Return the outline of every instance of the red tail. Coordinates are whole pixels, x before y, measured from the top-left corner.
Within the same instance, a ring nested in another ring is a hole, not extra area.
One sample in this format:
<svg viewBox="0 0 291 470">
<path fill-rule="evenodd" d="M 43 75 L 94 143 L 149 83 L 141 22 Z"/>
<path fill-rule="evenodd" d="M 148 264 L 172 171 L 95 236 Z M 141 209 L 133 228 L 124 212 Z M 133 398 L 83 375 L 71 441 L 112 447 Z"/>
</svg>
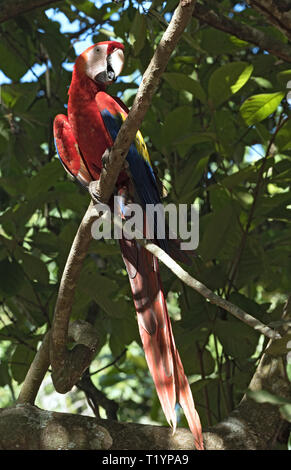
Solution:
<svg viewBox="0 0 291 470">
<path fill-rule="evenodd" d="M 146 358 L 163 410 L 168 421 L 175 432 L 176 424 L 176 417 L 175 406 L 178 401 L 182 407 L 195 440 L 196 449 L 203 450 L 203 441 L 200 420 L 195 407 L 190 387 L 181 362 L 179 354 L 176 348 L 169 317 L 160 279 L 158 261 L 152 254 L 132 240 L 121 239 L 120 243 L 122 255 L 128 272 L 136 310 L 140 334 L 144 349 Z"/>
</svg>

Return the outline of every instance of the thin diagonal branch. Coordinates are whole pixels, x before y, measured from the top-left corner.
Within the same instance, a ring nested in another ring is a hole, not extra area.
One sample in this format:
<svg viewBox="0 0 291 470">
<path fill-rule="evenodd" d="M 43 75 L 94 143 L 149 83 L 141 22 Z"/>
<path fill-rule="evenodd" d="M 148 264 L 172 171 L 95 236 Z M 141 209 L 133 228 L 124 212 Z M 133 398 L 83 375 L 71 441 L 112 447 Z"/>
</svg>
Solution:
<svg viewBox="0 0 291 470">
<path fill-rule="evenodd" d="M 273 339 L 280 339 L 280 334 L 270 328 L 232 303 L 218 296 L 203 284 L 188 273 L 165 252 L 158 246 L 152 243 L 145 243 L 144 247 L 160 260 L 164 264 L 181 280 L 190 287 L 197 291 L 201 295 L 210 302 L 222 308 L 230 313 L 240 320 L 247 324 L 267 337 Z"/>
<path fill-rule="evenodd" d="M 291 15 L 290 0 L 247 0 L 247 3 L 265 17 L 269 23 L 273 25 L 277 28 L 291 40 Z"/>
<path fill-rule="evenodd" d="M 193 16 L 201 22 L 205 23 L 217 29 L 235 36 L 240 39 L 257 46 L 263 50 L 264 50 L 287 62 L 291 62 L 291 47 L 288 45 L 265 33 L 265 32 L 247 24 L 244 24 L 216 12 L 209 7 L 200 4 L 196 4 Z"/>
<path fill-rule="evenodd" d="M 245 248 L 251 225 L 254 217 L 261 188 L 264 181 L 263 176 L 268 159 L 275 141 L 276 136 L 280 130 L 290 118 L 288 117 L 284 119 L 280 119 L 275 131 L 272 135 L 269 142 L 260 168 L 258 172 L 257 183 L 253 195 L 253 200 L 248 217 L 247 224 L 242 236 L 238 251 L 235 257 L 234 263 L 232 264 L 231 269 L 229 276 L 229 280 L 228 295 L 234 283 L 239 267 L 240 262 Z"/>
</svg>

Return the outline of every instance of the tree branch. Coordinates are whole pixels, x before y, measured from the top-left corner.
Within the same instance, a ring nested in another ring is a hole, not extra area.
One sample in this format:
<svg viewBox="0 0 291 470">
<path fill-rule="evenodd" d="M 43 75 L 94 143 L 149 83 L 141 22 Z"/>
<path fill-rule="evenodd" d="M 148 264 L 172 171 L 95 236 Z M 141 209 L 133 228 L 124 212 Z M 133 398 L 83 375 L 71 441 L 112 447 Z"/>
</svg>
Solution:
<svg viewBox="0 0 291 470">
<path fill-rule="evenodd" d="M 165 252 L 158 246 L 152 243 L 145 243 L 144 247 L 160 260 L 164 264 L 183 282 L 195 290 L 207 300 L 212 303 L 222 308 L 230 313 L 234 316 L 262 334 L 269 338 L 276 339 L 280 339 L 280 334 L 270 328 L 232 303 L 218 296 L 199 281 L 197 280 L 188 273 Z"/>
<path fill-rule="evenodd" d="M 56 3 L 60 3 L 60 0 L 0 0 L 0 23 L 4 22 L 17 16 L 38 8 L 49 6 Z"/>
<path fill-rule="evenodd" d="M 291 15 L 290 0 L 247 0 L 247 3 L 253 8 L 263 15 L 267 20 L 270 23 L 280 30 L 284 34 L 291 40 Z"/>
<path fill-rule="evenodd" d="M 114 420 L 97 420 L 91 417 L 41 410 L 28 404 L 22 406 L 0 409 L 0 449 L 19 450 L 42 450 L 99 449 L 122 450 L 126 449 L 137 450 L 186 450 L 194 449 L 193 434 L 188 429 L 178 428 L 174 436 L 170 427 L 165 427 L 128 423 L 121 423 Z M 224 420 L 202 434 L 206 450 L 251 450 L 272 448 L 277 436 L 278 430 L 287 423 L 283 421 L 278 407 L 267 403 L 257 403 L 246 395 L 236 409 Z M 290 399 L 290 385 L 285 373 L 285 362 L 283 357 L 273 357 L 265 353 L 262 358 L 249 386 L 249 391 L 266 390 L 273 394 Z M 283 320 L 290 319 L 291 296 L 283 309 Z"/>
<path fill-rule="evenodd" d="M 32 363 L 31 364 L 27 374 L 23 383 L 21 389 L 17 402 L 19 404 L 29 403 L 29 404 L 33 405 L 37 395 L 38 391 L 50 364 L 49 353 L 50 331 L 48 331 L 45 336 L 41 345 L 36 354 Z"/>
<path fill-rule="evenodd" d="M 55 310 L 51 333 L 50 360 L 52 367 L 52 377 L 56 390 L 60 393 L 65 393 L 69 391 L 89 365 L 95 352 L 95 346 L 94 341 L 85 345 L 79 343 L 70 352 L 67 348 L 69 320 L 74 299 L 74 295 L 83 262 L 87 254 L 90 243 L 92 239 L 90 228 L 92 222 L 97 216 L 95 211 L 95 218 L 92 212 L 92 202 L 83 218 L 71 247 L 63 273 L 58 294 Z M 71 377 L 69 371 L 73 371 Z"/>
<path fill-rule="evenodd" d="M 290 46 L 279 41 L 275 38 L 256 28 L 247 24 L 244 24 L 224 16 L 214 11 L 209 7 L 200 4 L 196 4 L 193 15 L 196 18 L 201 22 L 205 23 L 217 29 L 235 36 L 242 40 L 253 44 L 287 62 L 291 62 L 291 48 Z"/>
<path fill-rule="evenodd" d="M 290 118 L 289 116 L 283 120 L 282 117 L 283 113 L 282 113 L 278 123 L 275 130 L 271 136 L 266 150 L 265 155 L 262 161 L 261 166 L 258 172 L 257 181 L 255 188 L 253 192 L 253 201 L 249 213 L 245 229 L 243 232 L 240 244 L 239 245 L 238 250 L 233 263 L 231 264 L 231 268 L 228 277 L 229 281 L 228 294 L 229 294 L 235 280 L 243 253 L 244 252 L 247 240 L 256 209 L 260 191 L 264 181 L 263 177 L 268 158 L 276 149 L 274 146 L 275 139 L 277 135 L 280 130 Z M 273 146 L 274 148 L 273 152 L 272 150 Z"/>
</svg>

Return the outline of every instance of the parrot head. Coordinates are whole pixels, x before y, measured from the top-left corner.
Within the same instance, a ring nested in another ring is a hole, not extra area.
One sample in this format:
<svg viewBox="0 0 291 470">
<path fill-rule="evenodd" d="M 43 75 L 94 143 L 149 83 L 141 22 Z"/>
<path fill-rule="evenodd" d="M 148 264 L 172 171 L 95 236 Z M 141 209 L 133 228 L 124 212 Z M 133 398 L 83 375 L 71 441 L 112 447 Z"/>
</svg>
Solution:
<svg viewBox="0 0 291 470">
<path fill-rule="evenodd" d="M 106 41 L 104 42 L 100 42 L 86 49 L 76 60 L 75 68 L 80 73 L 84 74 L 102 88 L 104 88 L 111 83 L 115 81 L 121 72 L 124 64 L 123 44 L 115 41 Z"/>
</svg>

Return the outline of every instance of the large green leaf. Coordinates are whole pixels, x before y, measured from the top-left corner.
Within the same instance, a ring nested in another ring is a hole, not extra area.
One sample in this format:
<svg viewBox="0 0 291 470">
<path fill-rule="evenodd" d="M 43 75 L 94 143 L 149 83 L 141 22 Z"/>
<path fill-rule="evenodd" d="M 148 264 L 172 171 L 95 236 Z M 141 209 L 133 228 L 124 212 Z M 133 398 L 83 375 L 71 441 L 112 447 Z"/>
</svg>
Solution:
<svg viewBox="0 0 291 470">
<path fill-rule="evenodd" d="M 239 50 L 248 46 L 248 43 L 239 39 L 236 37 L 218 30 L 214 28 L 207 28 L 201 31 L 201 47 L 205 50 L 211 55 L 220 56 L 224 54 L 233 54 L 239 51 Z"/>
<path fill-rule="evenodd" d="M 24 75 L 28 68 L 24 61 L 18 55 L 14 50 L 10 48 L 8 44 L 1 39 L 0 45 L 1 67 L 2 71 L 10 78 L 16 81 L 20 79 Z"/>
<path fill-rule="evenodd" d="M 226 354 L 234 358 L 249 358 L 255 351 L 258 343 L 259 335 L 257 332 L 250 327 L 239 321 L 231 318 L 226 321 L 222 320 L 216 320 L 214 330 L 220 341 L 223 346 L 224 350 Z"/>
<path fill-rule="evenodd" d="M 128 314 L 128 305 L 124 298 L 118 296 L 119 286 L 114 280 L 108 277 L 100 275 L 97 271 L 97 266 L 90 262 L 83 270 L 81 276 L 78 286 L 78 291 L 84 295 L 84 300 L 90 301 L 94 299 L 97 304 L 101 307 L 104 312 L 111 317 L 117 318 L 121 318 Z"/>
<path fill-rule="evenodd" d="M 35 351 L 33 349 L 33 344 L 25 345 L 20 343 L 16 348 L 12 357 L 12 362 L 11 369 L 13 378 L 20 384 L 25 378 L 31 363 L 35 355 Z"/>
<path fill-rule="evenodd" d="M 28 199 L 34 198 L 41 193 L 46 193 L 50 187 L 54 186 L 55 183 L 58 177 L 63 174 L 63 169 L 58 160 L 54 160 L 45 165 L 41 169 L 30 181 L 26 194 Z"/>
<path fill-rule="evenodd" d="M 278 396 L 273 394 L 266 390 L 250 390 L 247 392 L 247 396 L 251 398 L 255 401 L 259 403 L 269 403 L 275 405 L 282 405 L 289 404 L 291 405 L 289 400 L 287 398 Z"/>
<path fill-rule="evenodd" d="M 31 254 L 27 253 L 22 253 L 20 256 L 22 260 L 23 264 L 23 268 L 25 272 L 31 281 L 37 281 L 42 283 L 46 285 L 49 280 L 49 274 L 47 268 L 45 264 L 42 260 Z"/>
<path fill-rule="evenodd" d="M 199 251 L 204 260 L 210 260 L 215 258 L 223 247 L 235 226 L 234 224 L 234 220 L 236 217 L 236 212 L 233 203 L 228 203 L 218 210 L 208 215 L 207 220 L 204 231 L 199 244 Z"/>
<path fill-rule="evenodd" d="M 202 87 L 200 83 L 187 75 L 180 73 L 163 73 L 163 77 L 170 85 L 174 89 L 179 91 L 184 90 L 192 93 L 194 97 L 199 99 L 202 103 L 206 103 L 207 99 L 206 94 Z"/>
<path fill-rule="evenodd" d="M 146 22 L 145 15 L 140 14 L 139 11 L 136 11 L 135 17 L 129 32 L 129 41 L 132 46 L 133 46 L 135 56 L 136 54 L 137 56 L 145 44 L 146 36 Z"/>
<path fill-rule="evenodd" d="M 245 62 L 232 62 L 224 65 L 218 69 L 214 71 L 210 78 L 208 88 L 209 98 L 215 107 L 217 107 L 236 93 L 244 86 L 251 76 L 253 70 L 253 66 Z"/>
<path fill-rule="evenodd" d="M 242 105 L 240 109 L 240 112 L 247 125 L 252 125 L 263 120 L 276 111 L 280 103 L 284 97 L 284 92 L 277 92 L 275 93 L 271 93 L 254 95 L 248 98 Z"/>
<path fill-rule="evenodd" d="M 190 106 L 183 106 L 175 109 L 167 114 L 164 124 L 162 128 L 162 134 L 163 142 L 166 147 L 171 146 L 174 141 L 176 141 L 186 134 L 187 134 L 191 127 L 193 110 Z"/>
</svg>

